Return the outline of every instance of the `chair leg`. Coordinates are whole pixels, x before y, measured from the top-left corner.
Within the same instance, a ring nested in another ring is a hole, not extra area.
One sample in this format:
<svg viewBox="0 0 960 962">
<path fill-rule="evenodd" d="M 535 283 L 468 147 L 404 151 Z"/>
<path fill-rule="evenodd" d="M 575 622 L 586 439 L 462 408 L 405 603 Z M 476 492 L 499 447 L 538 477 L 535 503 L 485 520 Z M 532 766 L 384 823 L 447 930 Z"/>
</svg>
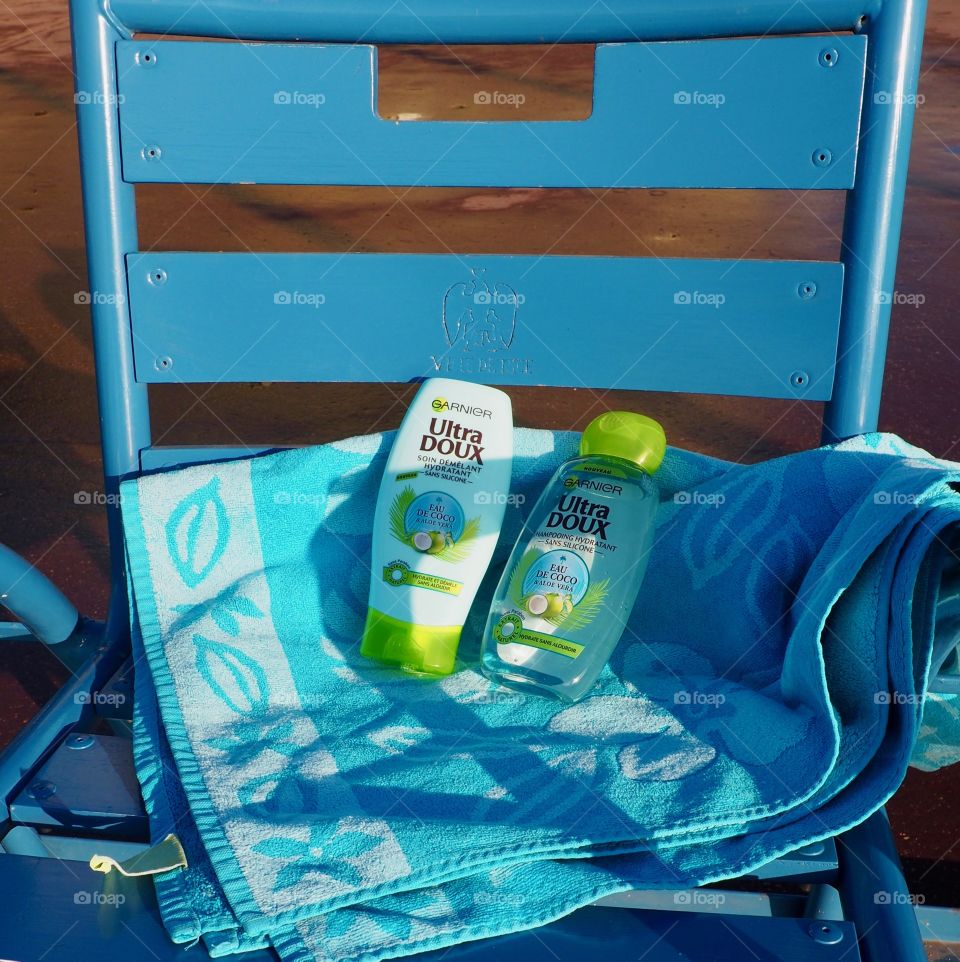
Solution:
<svg viewBox="0 0 960 962">
<path fill-rule="evenodd" d="M 839 886 L 846 919 L 856 924 L 863 962 L 926 962 L 926 956 L 913 902 L 904 879 L 900 862 L 885 811 L 880 810 L 857 827 L 837 837 L 839 861 Z"/>
</svg>

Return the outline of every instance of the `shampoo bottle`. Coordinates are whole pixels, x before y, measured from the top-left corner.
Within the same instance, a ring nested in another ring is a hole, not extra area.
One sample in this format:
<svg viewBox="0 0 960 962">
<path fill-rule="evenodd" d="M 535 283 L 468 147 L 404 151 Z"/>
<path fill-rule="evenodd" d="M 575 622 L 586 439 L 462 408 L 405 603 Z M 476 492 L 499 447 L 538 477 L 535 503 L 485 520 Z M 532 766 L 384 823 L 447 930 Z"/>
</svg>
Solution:
<svg viewBox="0 0 960 962">
<path fill-rule="evenodd" d="M 592 688 L 620 638 L 642 582 L 654 534 L 658 490 L 651 476 L 663 460 L 666 444 L 663 428 L 654 420 L 635 413 L 609 412 L 593 420 L 581 436 L 580 456 L 561 465 L 530 512 L 494 597 L 483 641 L 482 670 L 490 678 L 509 686 L 576 702 Z"/>
<path fill-rule="evenodd" d="M 397 434 L 385 468 L 375 512 L 368 611 L 361 647 L 362 655 L 418 673 L 444 675 L 453 671 L 462 626 L 497 543 L 511 480 L 513 433 L 511 401 L 503 391 L 472 383 L 437 378 L 425 381 L 414 399 Z"/>
</svg>

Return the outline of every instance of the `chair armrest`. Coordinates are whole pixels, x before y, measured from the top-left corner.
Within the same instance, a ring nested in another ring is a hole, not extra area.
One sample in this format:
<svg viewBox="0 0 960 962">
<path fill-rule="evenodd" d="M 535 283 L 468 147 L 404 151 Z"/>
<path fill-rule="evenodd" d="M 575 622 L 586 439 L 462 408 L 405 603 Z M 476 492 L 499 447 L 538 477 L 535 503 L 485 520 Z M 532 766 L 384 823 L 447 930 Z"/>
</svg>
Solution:
<svg viewBox="0 0 960 962">
<path fill-rule="evenodd" d="M 70 638 L 78 626 L 79 614 L 74 606 L 51 581 L 36 568 L 8 547 L 0 544 L 0 603 L 25 625 L 36 638 L 48 645 L 58 645 Z"/>
</svg>

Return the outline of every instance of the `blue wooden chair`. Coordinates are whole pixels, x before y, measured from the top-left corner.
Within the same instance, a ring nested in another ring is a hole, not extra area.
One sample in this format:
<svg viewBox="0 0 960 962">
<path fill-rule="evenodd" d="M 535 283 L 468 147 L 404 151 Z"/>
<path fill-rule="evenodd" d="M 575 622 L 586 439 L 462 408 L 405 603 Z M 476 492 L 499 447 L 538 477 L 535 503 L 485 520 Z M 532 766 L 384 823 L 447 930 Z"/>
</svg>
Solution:
<svg viewBox="0 0 960 962">
<path fill-rule="evenodd" d="M 107 492 L 138 471 L 247 453 L 236 449 L 163 448 L 151 444 L 147 386 L 172 382 L 370 380 L 401 381 L 438 373 L 499 384 L 580 385 L 825 400 L 824 439 L 852 436 L 876 427 L 906 173 L 924 18 L 924 0 L 657 0 L 519 5 L 515 0 L 374 2 L 253 4 L 230 0 L 71 0 L 90 285 L 92 313 Z M 139 250 L 133 185 L 146 182 L 501 186 L 827 189 L 848 191 L 841 260 L 836 263 L 501 256 L 161 252 Z M 110 504 L 113 598 L 105 624 L 88 621 L 38 572 L 6 549 L 0 551 L 0 597 L 20 622 L 3 626 L 6 636 L 33 635 L 70 665 L 73 677 L 0 758 L 0 956 L 18 959 L 201 958 L 203 948 L 174 948 L 161 927 L 149 881 L 123 880 L 123 904 L 81 863 L 95 850 L 121 858 L 143 846 L 147 831 L 127 741 L 131 705 L 127 607 L 118 511 Z M 918 922 L 882 812 L 853 831 L 770 864 L 756 876 L 805 886 L 800 895 L 711 892 L 632 893 L 529 934 L 464 946 L 444 956 L 485 959 L 505 951 L 534 958 L 576 955 L 634 959 L 713 958 L 923 960 Z M 597 42 L 593 110 L 585 121 L 389 123 L 377 115 L 377 49 L 370 44 Z M 502 295 L 512 307 L 489 319 L 481 307 Z M 263 44 L 165 39 L 171 34 Z"/>
</svg>

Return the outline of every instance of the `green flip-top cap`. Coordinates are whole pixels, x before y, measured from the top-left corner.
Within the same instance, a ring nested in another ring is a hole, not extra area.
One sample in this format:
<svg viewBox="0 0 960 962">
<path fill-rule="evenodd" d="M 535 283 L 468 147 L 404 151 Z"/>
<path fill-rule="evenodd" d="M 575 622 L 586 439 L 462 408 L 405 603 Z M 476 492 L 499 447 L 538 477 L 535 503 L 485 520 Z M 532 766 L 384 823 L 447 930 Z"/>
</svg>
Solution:
<svg viewBox="0 0 960 962">
<path fill-rule="evenodd" d="M 632 412 L 611 411 L 598 416 L 584 429 L 579 450 L 582 456 L 610 456 L 633 462 L 649 474 L 653 474 L 659 467 L 666 452 L 666 438 L 662 426 L 654 419 Z"/>
<path fill-rule="evenodd" d="M 458 645 L 462 630 L 462 626 L 433 626 L 416 624 L 400 620 L 371 608 L 368 612 L 360 650 L 363 656 L 381 661 L 400 665 L 404 670 L 433 675 L 448 675 L 454 670 Z"/>
</svg>

